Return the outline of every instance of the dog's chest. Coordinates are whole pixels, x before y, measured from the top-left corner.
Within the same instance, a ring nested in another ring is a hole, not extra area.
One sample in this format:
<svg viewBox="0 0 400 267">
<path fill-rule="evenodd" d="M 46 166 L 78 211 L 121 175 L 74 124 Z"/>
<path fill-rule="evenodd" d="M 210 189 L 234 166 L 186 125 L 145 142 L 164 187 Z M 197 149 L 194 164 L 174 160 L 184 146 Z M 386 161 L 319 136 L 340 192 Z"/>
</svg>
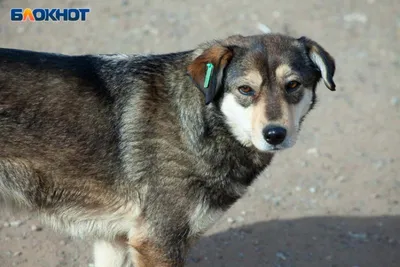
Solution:
<svg viewBox="0 0 400 267">
<path fill-rule="evenodd" d="M 192 210 L 190 214 L 189 220 L 190 230 L 190 236 L 195 236 L 204 233 L 208 229 L 222 216 L 224 211 L 220 209 L 212 207 L 206 202 L 199 202 Z"/>
<path fill-rule="evenodd" d="M 202 197 L 192 200 L 193 205 L 189 212 L 189 216 L 190 234 L 193 235 L 202 234 L 212 226 L 215 222 L 219 220 L 227 209 L 246 193 L 248 185 L 225 177 L 221 175 L 221 177 L 216 178 L 214 182 L 205 189 L 203 187 Z M 250 179 L 253 180 L 255 176 Z M 226 183 L 227 180 L 231 182 Z"/>
</svg>

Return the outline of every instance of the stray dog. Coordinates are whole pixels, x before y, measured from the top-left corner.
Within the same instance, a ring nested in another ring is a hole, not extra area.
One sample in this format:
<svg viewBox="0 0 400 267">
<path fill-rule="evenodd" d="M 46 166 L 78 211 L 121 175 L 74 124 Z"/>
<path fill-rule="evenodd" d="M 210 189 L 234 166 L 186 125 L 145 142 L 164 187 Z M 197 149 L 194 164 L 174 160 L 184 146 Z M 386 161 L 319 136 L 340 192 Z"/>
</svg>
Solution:
<svg viewBox="0 0 400 267">
<path fill-rule="evenodd" d="M 244 194 L 247 188 L 271 161 L 275 152 L 295 145 L 303 118 L 313 107 L 316 100 L 316 85 L 321 78 L 330 90 L 335 90 L 334 78 L 335 60 L 317 43 L 305 37 L 295 38 L 278 34 L 268 34 L 244 37 L 239 35 L 203 44 L 194 50 L 161 55 L 88 55 L 74 56 L 9 49 L 0 49 L 0 196 L 10 205 L 36 212 L 43 221 L 57 230 L 66 231 L 69 235 L 94 239 L 95 267 L 127 266 L 148 267 L 183 267 L 188 249 L 228 208 Z"/>
</svg>

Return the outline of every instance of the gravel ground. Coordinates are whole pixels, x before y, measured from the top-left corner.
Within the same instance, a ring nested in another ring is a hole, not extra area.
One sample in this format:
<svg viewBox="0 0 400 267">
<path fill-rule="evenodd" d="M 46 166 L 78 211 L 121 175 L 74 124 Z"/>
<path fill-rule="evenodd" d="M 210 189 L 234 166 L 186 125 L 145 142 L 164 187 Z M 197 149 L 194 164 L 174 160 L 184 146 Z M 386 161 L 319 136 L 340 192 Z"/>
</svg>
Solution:
<svg viewBox="0 0 400 267">
<path fill-rule="evenodd" d="M 247 195 L 241 200 L 201 239 L 188 258 L 188 267 L 220 266 L 327 267 L 400 267 L 400 157 L 400 84 L 398 80 L 400 71 L 400 2 L 396 0 L 358 0 L 252 1 L 247 0 L 221 1 L 122 1 L 40 0 L 36 1 L 0 0 L 0 46 L 73 54 L 88 53 L 161 53 L 193 48 L 198 43 L 236 33 L 247 35 L 269 31 L 286 33 L 295 36 L 305 35 L 316 40 L 334 56 L 337 62 L 337 92 L 329 92 L 322 84 L 319 88 L 320 102 L 305 122 L 300 140 L 293 149 L 280 153 L 269 168 L 250 189 Z M 89 241 L 73 240 L 62 234 L 53 232 L 25 214 L 0 211 L 0 266 L 41 266 L 45 267 L 64 266 L 82 267 L 91 266 L 91 245 Z M 10 23 L 9 14 L 10 7 L 91 7 L 87 22 L 67 23 Z"/>
</svg>

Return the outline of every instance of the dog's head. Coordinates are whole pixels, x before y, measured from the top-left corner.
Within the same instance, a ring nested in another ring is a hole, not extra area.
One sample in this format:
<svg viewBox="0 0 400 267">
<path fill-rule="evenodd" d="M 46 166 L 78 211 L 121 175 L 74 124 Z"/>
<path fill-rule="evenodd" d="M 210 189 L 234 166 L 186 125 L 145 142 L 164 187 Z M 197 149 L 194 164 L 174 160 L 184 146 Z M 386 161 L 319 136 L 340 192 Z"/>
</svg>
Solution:
<svg viewBox="0 0 400 267">
<path fill-rule="evenodd" d="M 293 146 L 296 141 L 301 123 L 305 116 L 312 108 L 316 100 L 315 89 L 318 82 L 321 78 L 330 90 L 335 91 L 335 84 L 333 80 L 335 69 L 334 59 L 317 43 L 305 37 L 297 39 L 283 35 L 270 34 L 246 37 L 240 36 L 232 36 L 225 40 L 206 45 L 195 51 L 194 59 L 188 67 L 188 72 L 196 86 L 204 92 L 206 104 L 212 103 L 218 107 L 226 118 L 226 122 L 235 138 L 246 146 L 253 146 L 264 152 L 284 149 Z"/>
</svg>

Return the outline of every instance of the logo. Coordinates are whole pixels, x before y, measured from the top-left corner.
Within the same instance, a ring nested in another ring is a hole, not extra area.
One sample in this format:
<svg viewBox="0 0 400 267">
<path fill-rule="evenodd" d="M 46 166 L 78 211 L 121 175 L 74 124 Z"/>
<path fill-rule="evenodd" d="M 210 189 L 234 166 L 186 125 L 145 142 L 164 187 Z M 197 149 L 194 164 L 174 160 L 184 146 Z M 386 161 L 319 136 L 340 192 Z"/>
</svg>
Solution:
<svg viewBox="0 0 400 267">
<path fill-rule="evenodd" d="M 11 21 L 33 21 L 31 22 L 38 21 L 86 21 L 87 14 L 90 12 L 90 8 L 71 8 L 59 9 L 37 8 L 33 9 L 29 8 L 21 9 L 23 8 L 14 8 L 10 10 Z"/>
</svg>

